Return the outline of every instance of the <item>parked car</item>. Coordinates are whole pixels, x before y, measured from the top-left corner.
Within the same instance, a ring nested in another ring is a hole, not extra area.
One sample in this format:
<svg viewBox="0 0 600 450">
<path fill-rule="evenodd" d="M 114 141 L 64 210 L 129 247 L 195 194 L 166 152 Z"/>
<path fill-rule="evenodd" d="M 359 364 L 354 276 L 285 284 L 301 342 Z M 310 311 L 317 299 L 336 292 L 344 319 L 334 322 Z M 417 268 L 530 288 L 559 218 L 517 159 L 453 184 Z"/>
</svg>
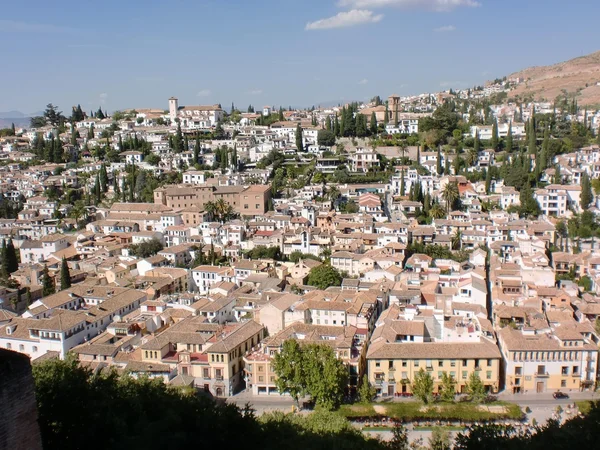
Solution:
<svg viewBox="0 0 600 450">
<path fill-rule="evenodd" d="M 558 392 L 553 393 L 553 397 L 556 399 L 568 399 L 569 397 L 569 395 L 560 391 L 556 391 Z"/>
</svg>

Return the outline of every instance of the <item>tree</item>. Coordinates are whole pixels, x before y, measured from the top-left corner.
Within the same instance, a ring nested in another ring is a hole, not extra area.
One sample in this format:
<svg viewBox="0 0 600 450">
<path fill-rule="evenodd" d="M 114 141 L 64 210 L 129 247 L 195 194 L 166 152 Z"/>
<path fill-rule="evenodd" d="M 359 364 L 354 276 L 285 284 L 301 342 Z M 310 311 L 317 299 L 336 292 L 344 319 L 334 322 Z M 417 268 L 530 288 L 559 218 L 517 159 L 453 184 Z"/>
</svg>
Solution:
<svg viewBox="0 0 600 450">
<path fill-rule="evenodd" d="M 102 164 L 99 173 L 99 178 L 101 190 L 105 193 L 108 192 L 108 183 L 109 181 L 107 172 L 105 164 Z"/>
<path fill-rule="evenodd" d="M 438 175 L 441 175 L 443 172 L 443 168 L 441 159 L 441 149 L 438 145 L 437 153 L 436 164 L 436 170 Z"/>
<path fill-rule="evenodd" d="M 498 124 L 497 119 L 494 119 L 494 121 L 492 131 L 491 146 L 494 150 L 498 150 L 499 139 L 498 132 Z"/>
<path fill-rule="evenodd" d="M 325 129 L 326 130 L 319 130 L 317 134 L 317 142 L 319 146 L 325 146 L 330 147 L 334 145 L 335 145 L 335 136 L 333 132 Z"/>
<path fill-rule="evenodd" d="M 532 117 L 530 120 L 527 134 L 528 138 L 528 151 L 529 155 L 536 155 L 537 153 L 536 140 L 537 142 L 536 133 L 535 119 L 532 115 Z"/>
<path fill-rule="evenodd" d="M 302 129 L 299 123 L 296 128 L 295 134 L 295 138 L 297 151 L 303 151 L 304 149 L 303 142 Z"/>
<path fill-rule="evenodd" d="M 364 404 L 368 404 L 372 401 L 376 394 L 376 390 L 370 383 L 366 374 L 363 377 L 360 388 L 358 393 L 360 402 Z"/>
<path fill-rule="evenodd" d="M 102 111 L 101 107 L 99 107 L 95 115 L 96 117 L 97 118 L 101 120 L 106 118 L 106 116 L 104 112 Z"/>
<path fill-rule="evenodd" d="M 446 372 L 442 372 L 442 377 L 441 381 L 440 394 L 442 401 L 447 402 L 453 402 L 455 398 L 456 392 L 456 382 L 454 378 Z"/>
<path fill-rule="evenodd" d="M 506 151 L 511 154 L 513 145 L 512 126 L 512 123 L 509 123 L 509 126 L 506 139 Z"/>
<path fill-rule="evenodd" d="M 477 129 L 474 139 L 474 150 L 475 154 L 479 154 L 480 147 L 480 143 L 479 132 Z"/>
<path fill-rule="evenodd" d="M 49 275 L 49 272 L 47 266 L 44 266 L 44 268 L 42 274 L 42 295 L 45 297 L 51 295 L 55 293 L 55 287 L 53 278 Z"/>
<path fill-rule="evenodd" d="M 375 112 L 372 112 L 370 120 L 370 131 L 372 135 L 376 135 L 377 134 L 378 126 Z"/>
<path fill-rule="evenodd" d="M 424 403 L 426 404 L 430 402 L 432 398 L 433 392 L 434 382 L 430 374 L 422 368 L 414 375 L 414 380 L 412 384 L 412 391 L 414 395 Z"/>
<path fill-rule="evenodd" d="M 311 269 L 308 276 L 307 285 L 314 286 L 320 289 L 325 289 L 331 286 L 341 286 L 342 278 L 339 272 L 329 264 L 324 264 L 319 266 L 318 266 Z"/>
<path fill-rule="evenodd" d="M 432 430 L 432 435 L 428 438 L 429 448 L 431 450 L 449 450 L 452 448 L 452 444 L 450 435 L 449 431 L 439 427 L 437 427 Z"/>
<path fill-rule="evenodd" d="M 348 385 L 348 371 L 343 362 L 337 358 L 332 347 L 320 344 L 308 344 L 303 349 L 304 354 L 303 363 L 304 372 L 306 379 L 306 388 L 308 393 L 317 405 L 327 410 L 337 409 L 341 403 L 345 390 Z"/>
<path fill-rule="evenodd" d="M 65 119 L 61 111 L 58 111 L 58 107 L 53 105 L 54 104 L 50 103 L 46 107 L 45 112 L 44 110 L 43 116 L 47 124 L 52 125 L 50 126 L 56 127 L 62 124 Z"/>
<path fill-rule="evenodd" d="M 4 277 L 7 277 L 11 274 L 18 270 L 18 260 L 16 252 L 12 239 L 10 239 L 7 241 L 3 240 L 2 245 L 2 269 L 4 273 Z"/>
<path fill-rule="evenodd" d="M 593 197 L 590 179 L 587 173 L 584 173 L 582 177 L 581 184 L 581 191 L 580 202 L 582 210 L 587 210 L 589 206 L 593 199 Z"/>
<path fill-rule="evenodd" d="M 71 277 L 67 261 L 65 257 L 63 256 L 61 265 L 60 284 L 60 289 L 63 290 L 68 288 L 71 287 Z"/>
<path fill-rule="evenodd" d="M 430 217 L 434 219 L 440 219 L 446 216 L 446 210 L 438 203 L 434 203 L 430 209 L 429 212 Z"/>
<path fill-rule="evenodd" d="M 446 203 L 446 211 L 448 212 L 452 211 L 452 208 L 454 204 L 460 197 L 458 186 L 456 182 L 448 182 L 444 187 L 441 194 L 443 199 Z"/>
<path fill-rule="evenodd" d="M 482 402 L 486 394 L 484 385 L 481 379 L 476 371 L 471 373 L 471 374 L 467 383 L 465 387 L 466 392 L 470 397 L 472 401 L 478 403 Z"/>
<path fill-rule="evenodd" d="M 272 366 L 273 370 L 277 376 L 275 383 L 280 393 L 289 393 L 299 406 L 299 397 L 306 395 L 307 388 L 306 382 L 304 358 L 304 354 L 297 341 L 292 339 L 284 341 L 281 352 L 275 355 L 272 362 Z"/>
<path fill-rule="evenodd" d="M 129 249 L 129 253 L 139 258 L 147 258 L 156 254 L 163 249 L 163 245 L 158 239 L 154 238 L 150 240 L 142 242 L 138 244 L 134 244 L 130 245 Z"/>
<path fill-rule="evenodd" d="M 408 450 L 412 447 L 409 444 L 408 433 L 405 427 L 400 422 L 396 422 L 392 431 L 392 439 L 388 443 L 387 448 L 390 450 Z"/>
</svg>

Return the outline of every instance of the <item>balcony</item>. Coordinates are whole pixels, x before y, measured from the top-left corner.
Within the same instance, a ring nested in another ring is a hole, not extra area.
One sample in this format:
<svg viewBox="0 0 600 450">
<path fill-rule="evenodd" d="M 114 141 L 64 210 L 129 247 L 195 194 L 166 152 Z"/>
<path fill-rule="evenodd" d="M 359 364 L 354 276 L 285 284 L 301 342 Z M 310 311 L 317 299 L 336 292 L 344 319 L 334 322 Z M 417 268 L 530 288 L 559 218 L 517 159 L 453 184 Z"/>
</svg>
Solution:
<svg viewBox="0 0 600 450">
<path fill-rule="evenodd" d="M 376 378 L 375 380 L 375 384 L 378 385 L 382 385 L 384 381 L 384 379 L 382 378 Z"/>
<path fill-rule="evenodd" d="M 481 366 L 476 366 L 474 370 L 476 371 L 480 371 L 482 370 Z"/>
<path fill-rule="evenodd" d="M 535 377 L 538 378 L 547 378 L 549 377 L 549 373 L 545 372 L 537 372 L 536 374 L 535 372 Z"/>
<path fill-rule="evenodd" d="M 581 374 L 579 373 L 573 373 L 572 372 L 571 377 L 576 378 L 580 378 Z"/>
<path fill-rule="evenodd" d="M 219 381 L 223 381 L 223 376 L 221 375 L 217 375 L 216 377 L 215 375 L 215 380 Z"/>
</svg>

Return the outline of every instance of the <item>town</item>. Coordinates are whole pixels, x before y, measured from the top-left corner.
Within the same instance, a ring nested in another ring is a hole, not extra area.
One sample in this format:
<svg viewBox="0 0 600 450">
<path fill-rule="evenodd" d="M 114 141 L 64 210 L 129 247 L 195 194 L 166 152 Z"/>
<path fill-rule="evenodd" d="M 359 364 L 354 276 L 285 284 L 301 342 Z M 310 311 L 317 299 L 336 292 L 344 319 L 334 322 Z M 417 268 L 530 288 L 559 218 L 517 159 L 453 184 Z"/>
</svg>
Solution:
<svg viewBox="0 0 600 450">
<path fill-rule="evenodd" d="M 31 359 L 65 358 L 69 352 L 96 370 L 106 367 L 162 379 L 165 383 L 192 386 L 223 398 L 247 389 L 254 396 L 280 396 L 273 359 L 287 340 L 328 345 L 347 370 L 346 394 L 355 395 L 363 382 L 372 385 L 380 398 L 410 394 L 420 371 L 432 378 L 437 393 L 448 374 L 462 394 L 476 376 L 489 394 L 507 390 L 513 393 L 595 390 L 597 384 L 600 331 L 600 252 L 594 238 L 599 234 L 600 145 L 593 143 L 600 124 L 600 112 L 583 110 L 574 102 L 507 102 L 512 81 L 499 80 L 485 88 L 412 97 L 375 98 L 369 103 L 299 110 L 270 107 L 224 110 L 221 105 L 181 106 L 174 96 L 160 109 L 84 113 L 77 105 L 67 118 L 52 105 L 26 129 L 2 130 L 2 308 L 0 312 L 0 347 L 27 354 Z"/>
<path fill-rule="evenodd" d="M 290 108 L 270 106 L 226 109 L 219 105 L 183 106 L 175 96 L 165 100 L 165 108 L 85 112 L 77 104 L 67 117 L 52 104 L 27 127 L 0 130 L 1 216 L 0 347 L 27 355 L 34 365 L 48 360 L 73 358 L 95 373 L 112 370 L 138 378 L 161 379 L 166 385 L 194 389 L 220 399 L 300 398 L 306 395 L 325 409 L 337 409 L 346 399 L 453 398 L 462 394 L 482 401 L 486 395 L 594 392 L 598 386 L 600 330 L 600 202 L 600 111 L 587 110 L 567 96 L 550 103 L 511 97 L 511 90 L 522 81 L 501 79 L 482 87 L 408 97 L 394 95 L 332 107 Z M 330 375 L 322 378 L 292 369 L 302 362 Z"/>
</svg>

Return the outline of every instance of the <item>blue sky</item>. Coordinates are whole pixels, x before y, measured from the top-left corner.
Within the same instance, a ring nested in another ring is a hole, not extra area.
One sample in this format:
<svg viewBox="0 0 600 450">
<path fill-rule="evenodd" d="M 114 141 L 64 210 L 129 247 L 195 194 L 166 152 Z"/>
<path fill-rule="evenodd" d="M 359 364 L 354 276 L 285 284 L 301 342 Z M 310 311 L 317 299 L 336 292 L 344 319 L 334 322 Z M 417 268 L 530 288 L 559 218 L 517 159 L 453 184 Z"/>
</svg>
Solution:
<svg viewBox="0 0 600 450">
<path fill-rule="evenodd" d="M 174 94 L 182 105 L 219 103 L 228 108 L 232 101 L 239 107 L 273 105 L 307 106 L 324 102 L 367 99 L 375 95 L 412 94 L 443 89 L 466 87 L 533 65 L 550 64 L 599 50 L 597 35 L 600 2 L 586 0 L 575 7 L 558 0 L 174 0 L 105 0 L 101 2 L 61 0 L 58 4 L 37 0 L 4 4 L 0 24 L 0 41 L 4 50 L 3 67 L 0 71 L 0 111 L 17 110 L 27 113 L 40 110 L 51 101 L 67 113 L 71 105 L 80 103 L 85 110 L 154 107 L 167 109 L 167 99 Z"/>
</svg>

